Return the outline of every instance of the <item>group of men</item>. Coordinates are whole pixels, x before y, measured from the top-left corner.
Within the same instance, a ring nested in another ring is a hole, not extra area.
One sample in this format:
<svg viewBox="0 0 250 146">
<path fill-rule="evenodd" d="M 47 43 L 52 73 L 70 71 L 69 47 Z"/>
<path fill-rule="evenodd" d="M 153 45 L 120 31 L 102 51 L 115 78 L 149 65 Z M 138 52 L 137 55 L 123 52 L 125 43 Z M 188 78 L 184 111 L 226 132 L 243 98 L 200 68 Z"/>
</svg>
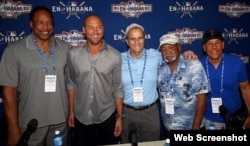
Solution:
<svg viewBox="0 0 250 146">
<path fill-rule="evenodd" d="M 189 55 L 196 56 L 190 52 L 186 52 L 182 55 L 178 37 L 173 34 L 164 34 L 160 39 L 160 45 L 158 49 L 145 49 L 145 32 L 143 26 L 133 23 L 126 28 L 126 43 L 129 50 L 121 53 L 104 41 L 104 27 L 101 18 L 93 13 L 84 19 L 82 30 L 86 40 L 86 45 L 69 49 L 68 45 L 64 42 L 53 37 L 54 28 L 53 13 L 43 5 L 31 9 L 29 23 L 32 33 L 24 39 L 8 45 L 3 54 L 0 65 L 0 83 L 3 87 L 4 105 L 8 129 L 8 146 L 13 146 L 17 144 L 31 119 L 38 119 L 38 126 L 36 130 L 31 136 L 28 142 L 28 146 L 53 146 L 54 131 L 59 130 L 64 137 L 63 145 L 67 145 L 68 127 L 74 127 L 77 146 L 87 145 L 89 146 L 115 144 L 121 139 L 122 144 L 130 142 L 131 128 L 135 129 L 138 142 L 160 140 L 160 119 L 167 130 L 197 130 L 206 128 L 209 122 L 215 122 L 217 129 L 221 129 L 225 123 L 218 112 L 218 102 L 228 107 L 230 115 L 242 106 L 240 97 L 239 86 L 246 105 L 250 112 L 250 87 L 244 64 L 238 57 L 223 53 L 224 41 L 222 34 L 218 31 L 213 30 L 204 33 L 203 40 L 203 47 L 206 54 L 201 61 L 188 59 Z M 247 116 L 243 128 L 250 128 L 250 118 Z"/>
</svg>

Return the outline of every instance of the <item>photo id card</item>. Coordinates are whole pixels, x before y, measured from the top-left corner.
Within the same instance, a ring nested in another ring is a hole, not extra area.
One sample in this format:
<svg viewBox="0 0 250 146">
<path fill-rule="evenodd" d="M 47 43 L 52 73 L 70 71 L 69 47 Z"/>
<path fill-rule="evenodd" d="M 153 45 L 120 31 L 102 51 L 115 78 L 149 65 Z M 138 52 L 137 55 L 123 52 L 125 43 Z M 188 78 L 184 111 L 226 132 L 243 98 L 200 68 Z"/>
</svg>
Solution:
<svg viewBox="0 0 250 146">
<path fill-rule="evenodd" d="M 133 96 L 134 102 L 142 102 L 143 100 L 143 91 L 142 87 L 134 87 L 133 90 Z"/>
<path fill-rule="evenodd" d="M 45 90 L 43 91 L 48 92 L 55 92 L 56 90 L 56 75 L 45 75 Z"/>
</svg>

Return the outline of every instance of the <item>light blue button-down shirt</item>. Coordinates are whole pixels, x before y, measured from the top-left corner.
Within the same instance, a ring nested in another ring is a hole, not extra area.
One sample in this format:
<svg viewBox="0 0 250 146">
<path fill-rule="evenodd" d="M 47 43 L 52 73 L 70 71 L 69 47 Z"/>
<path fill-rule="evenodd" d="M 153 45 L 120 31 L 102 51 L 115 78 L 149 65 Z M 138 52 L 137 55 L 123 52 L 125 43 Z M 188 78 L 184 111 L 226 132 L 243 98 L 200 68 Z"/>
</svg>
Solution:
<svg viewBox="0 0 250 146">
<path fill-rule="evenodd" d="M 135 106 L 143 106 L 151 104 L 156 101 L 158 97 L 157 88 L 157 69 L 159 65 L 162 60 L 161 55 L 159 51 L 155 49 L 144 49 L 141 58 L 137 59 L 133 58 L 130 54 L 130 50 L 127 51 L 122 53 L 122 79 L 124 91 L 124 103 L 128 105 Z M 141 102 L 134 102 L 133 97 L 133 88 L 135 87 L 142 87 L 143 91 L 143 101 Z M 146 60 L 146 64 L 144 65 L 145 60 Z M 145 69 L 143 69 L 144 67 L 145 65 Z M 129 68 L 130 65 L 130 70 Z"/>
</svg>

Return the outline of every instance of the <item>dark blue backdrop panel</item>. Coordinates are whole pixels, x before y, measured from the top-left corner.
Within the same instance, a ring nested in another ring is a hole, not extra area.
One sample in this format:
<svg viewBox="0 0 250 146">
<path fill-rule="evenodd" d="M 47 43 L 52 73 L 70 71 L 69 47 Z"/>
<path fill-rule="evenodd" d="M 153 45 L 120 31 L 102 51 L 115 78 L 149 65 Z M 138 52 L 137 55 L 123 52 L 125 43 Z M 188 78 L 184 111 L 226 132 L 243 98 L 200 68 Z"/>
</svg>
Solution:
<svg viewBox="0 0 250 146">
<path fill-rule="evenodd" d="M 82 33 L 82 25 L 84 17 L 91 13 L 96 13 L 102 17 L 105 25 L 105 40 L 117 49 L 122 52 L 127 50 L 124 33 L 127 25 L 131 23 L 139 23 L 145 27 L 146 37 L 146 47 L 158 49 L 159 37 L 166 33 L 175 33 L 179 35 L 182 43 L 182 50 L 193 50 L 200 58 L 203 54 L 201 34 L 206 30 L 214 28 L 222 31 L 225 38 L 225 52 L 232 53 L 241 56 L 245 63 L 250 78 L 250 67 L 249 62 L 250 50 L 249 52 L 250 41 L 248 35 L 250 31 L 249 23 L 250 17 L 250 0 L 221 0 L 217 1 L 205 0 L 191 0 L 187 1 L 183 0 L 110 0 L 103 1 L 97 0 L 43 0 L 39 1 L 31 0 L 2 0 L 0 3 L 0 56 L 7 45 L 7 44 L 21 39 L 30 33 L 29 24 L 29 11 L 32 7 L 40 5 L 45 5 L 53 11 L 55 19 L 55 36 L 64 40 L 72 46 L 81 45 L 85 43 Z"/>
</svg>

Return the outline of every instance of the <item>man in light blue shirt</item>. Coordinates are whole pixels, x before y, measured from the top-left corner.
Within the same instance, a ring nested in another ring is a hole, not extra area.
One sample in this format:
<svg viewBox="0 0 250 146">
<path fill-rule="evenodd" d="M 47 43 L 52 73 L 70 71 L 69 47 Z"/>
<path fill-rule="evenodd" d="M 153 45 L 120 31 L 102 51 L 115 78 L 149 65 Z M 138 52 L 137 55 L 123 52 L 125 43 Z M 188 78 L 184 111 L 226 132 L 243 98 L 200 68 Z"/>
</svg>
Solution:
<svg viewBox="0 0 250 146">
<path fill-rule="evenodd" d="M 160 53 L 155 49 L 144 49 L 145 40 L 145 36 L 144 29 L 141 25 L 137 24 L 132 24 L 127 27 L 126 32 L 126 42 L 130 49 L 126 52 L 122 52 L 122 78 L 124 93 L 124 106 L 123 111 L 124 115 L 123 126 L 122 139 L 122 143 L 129 143 L 130 133 L 134 125 L 136 131 L 138 143 L 139 142 L 160 140 L 160 127 L 159 112 L 158 107 L 156 102 L 158 98 L 157 87 L 157 70 L 158 66 L 162 59 Z"/>
</svg>

